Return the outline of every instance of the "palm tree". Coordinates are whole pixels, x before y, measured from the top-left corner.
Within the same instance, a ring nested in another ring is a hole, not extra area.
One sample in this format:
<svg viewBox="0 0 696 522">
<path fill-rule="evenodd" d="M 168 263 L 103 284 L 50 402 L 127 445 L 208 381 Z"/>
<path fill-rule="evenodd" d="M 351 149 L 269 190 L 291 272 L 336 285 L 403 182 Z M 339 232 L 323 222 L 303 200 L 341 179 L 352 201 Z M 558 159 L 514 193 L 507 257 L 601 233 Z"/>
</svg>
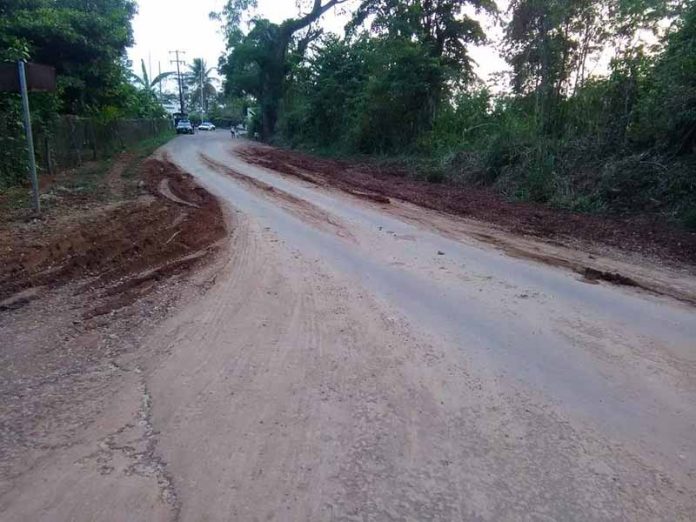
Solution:
<svg viewBox="0 0 696 522">
<path fill-rule="evenodd" d="M 208 68 L 205 60 L 201 58 L 194 58 L 189 68 L 186 80 L 191 89 L 191 99 L 192 105 L 198 105 L 203 113 L 207 112 L 208 108 L 208 101 L 210 97 L 215 95 L 216 89 L 214 85 L 215 79 L 210 76 L 215 67 Z"/>
<path fill-rule="evenodd" d="M 164 72 L 157 75 L 154 79 L 150 80 L 145 64 L 144 60 L 141 60 L 142 76 L 139 76 L 132 72 L 130 72 L 130 76 L 134 83 L 140 86 L 144 90 L 156 98 L 158 97 L 155 89 L 162 81 L 171 76 L 177 73 L 173 71 Z"/>
</svg>

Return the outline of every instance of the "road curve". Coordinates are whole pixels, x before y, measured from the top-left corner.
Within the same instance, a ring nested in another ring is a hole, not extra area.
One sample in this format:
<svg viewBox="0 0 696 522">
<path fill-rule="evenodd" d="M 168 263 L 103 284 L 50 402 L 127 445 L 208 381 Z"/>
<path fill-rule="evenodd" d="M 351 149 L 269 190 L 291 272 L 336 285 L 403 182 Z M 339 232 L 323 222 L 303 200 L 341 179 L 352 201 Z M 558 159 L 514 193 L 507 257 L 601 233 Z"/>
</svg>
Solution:
<svg viewBox="0 0 696 522">
<path fill-rule="evenodd" d="M 162 151 L 227 204 L 233 232 L 211 289 L 152 332 L 146 348 L 155 354 L 115 399 L 125 430 L 111 417 L 113 431 L 103 451 L 115 462 L 134 428 L 143 431 L 137 440 L 146 440 L 151 473 L 112 473 L 106 477 L 90 470 L 89 438 L 57 463 L 42 468 L 43 476 L 62 481 L 39 494 L 28 490 L 7 506 L 5 520 L 303 520 L 330 521 L 440 520 L 694 520 L 696 512 L 696 308 L 673 299 L 608 284 L 590 284 L 575 273 L 513 255 L 465 233 L 472 226 L 485 238 L 503 233 L 398 202 L 382 205 L 245 163 L 235 152 L 243 143 L 219 132 L 178 137 Z M 685 285 L 695 285 L 692 277 L 681 274 Z"/>
<path fill-rule="evenodd" d="M 537 508 L 564 518 L 606 518 L 600 510 L 592 517 L 593 493 L 581 502 L 574 480 L 611 481 L 610 491 L 627 487 L 638 505 L 649 495 L 620 472 L 623 455 L 684 493 L 684 515 L 692 508 L 696 463 L 696 391 L 694 376 L 696 365 L 696 310 L 679 303 L 607 285 L 591 285 L 571 273 L 509 256 L 484 245 L 462 242 L 394 215 L 386 209 L 245 163 L 234 154 L 235 144 L 220 134 L 178 140 L 168 147 L 173 159 L 208 188 L 282 243 L 283 255 L 298 256 L 360 294 L 400 324 L 410 338 L 452 358 L 451 365 L 463 372 L 462 379 L 477 383 L 513 412 L 480 414 L 465 431 L 448 427 L 450 451 L 426 455 L 422 458 L 447 461 L 462 440 L 482 433 L 482 425 L 501 423 L 507 414 L 523 427 L 506 434 L 503 425 L 494 437 L 513 438 L 511 453 L 524 460 L 543 455 L 536 472 L 564 476 L 544 485 L 529 483 L 519 493 L 522 499 L 545 490 L 549 500 L 536 499 Z M 499 454 L 499 465 L 485 471 L 502 483 L 499 492 L 471 495 L 491 502 L 486 508 L 464 510 L 468 515 L 516 516 L 502 508 L 511 502 L 509 480 L 524 485 L 530 478 L 523 472 L 504 469 L 512 464 Z M 562 443 L 541 442 L 546 437 L 560 436 L 562 430 L 571 430 L 582 440 L 607 445 L 602 456 L 569 456 Z M 326 215 L 338 230 L 322 228 L 321 218 L 307 218 L 307 212 L 279 204 L 278 192 L 288 194 Z M 409 407 L 409 387 L 418 384 L 404 379 L 399 390 L 391 390 L 404 418 L 427 415 Z M 446 425 L 471 415 L 455 395 L 439 407 Z M 468 470 L 458 481 L 469 482 L 471 460 L 462 456 L 445 466 L 450 476 Z M 444 374 L 432 377 L 438 386 L 423 391 L 433 402 L 454 377 L 442 368 Z M 224 165 L 234 172 L 276 188 L 269 194 L 214 166 Z M 528 402 L 549 417 L 538 423 L 525 415 Z M 473 501 L 450 484 L 448 488 L 462 509 Z M 395 517 L 420 517 L 424 514 L 392 507 Z M 628 509 L 619 498 L 612 499 L 610 512 Z M 355 480 L 399 480 L 385 474 Z M 386 488 L 385 507 L 399 496 Z M 407 463 L 395 461 L 393 473 Z M 416 490 L 429 491 L 424 483 L 417 483 Z M 487 443 L 478 452 L 493 451 Z M 433 488 L 446 487 L 433 480 Z M 404 346 L 402 355 L 415 348 Z M 569 458 L 565 465 L 553 461 Z M 485 405 L 473 404 L 474 412 Z"/>
</svg>

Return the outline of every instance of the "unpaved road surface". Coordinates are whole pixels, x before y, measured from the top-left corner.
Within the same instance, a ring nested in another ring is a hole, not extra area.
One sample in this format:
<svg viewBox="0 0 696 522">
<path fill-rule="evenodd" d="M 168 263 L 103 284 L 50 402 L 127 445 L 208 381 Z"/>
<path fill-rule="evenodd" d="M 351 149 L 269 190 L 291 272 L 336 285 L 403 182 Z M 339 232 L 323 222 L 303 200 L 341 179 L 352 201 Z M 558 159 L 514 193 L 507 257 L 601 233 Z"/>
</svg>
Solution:
<svg viewBox="0 0 696 522">
<path fill-rule="evenodd" d="M 4 487 L 0 501 L 2 521 L 38 520 L 331 521 L 512 520 L 694 520 L 696 516 L 696 308 L 687 303 L 696 293 L 695 277 L 686 272 L 629 263 L 509 236 L 484 225 L 453 218 L 396 201 L 382 204 L 248 164 L 235 151 L 245 145 L 222 132 L 176 138 L 164 149 L 168 157 L 226 203 L 232 236 L 214 268 L 209 290 L 198 299 L 192 299 L 145 337 L 138 357 L 118 362 L 124 373 L 91 424 L 70 444 L 57 447 Z M 640 278 L 649 291 L 588 280 L 568 268 L 579 263 Z"/>
</svg>

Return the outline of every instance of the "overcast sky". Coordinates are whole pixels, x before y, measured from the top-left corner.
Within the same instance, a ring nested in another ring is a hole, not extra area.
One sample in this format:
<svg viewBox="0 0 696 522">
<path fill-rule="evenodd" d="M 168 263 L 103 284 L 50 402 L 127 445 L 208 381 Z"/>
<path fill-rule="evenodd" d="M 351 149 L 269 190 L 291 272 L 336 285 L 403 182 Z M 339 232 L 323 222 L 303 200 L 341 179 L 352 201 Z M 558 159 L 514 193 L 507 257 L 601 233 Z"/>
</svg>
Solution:
<svg viewBox="0 0 696 522">
<path fill-rule="evenodd" d="M 139 11 L 133 22 L 135 45 L 128 53 L 136 73 L 140 74 L 140 63 L 143 59 L 153 78 L 158 73 L 160 66 L 162 71 L 173 70 L 173 66 L 169 61 L 174 57 L 168 52 L 176 49 L 185 51 L 184 59 L 190 63 L 193 58 L 200 57 L 204 58 L 210 67 L 216 66 L 220 55 L 224 50 L 224 43 L 219 30 L 219 22 L 211 21 L 208 16 L 211 11 L 218 10 L 224 0 L 139 0 Z M 275 22 L 279 22 L 297 14 L 295 0 L 258 0 L 258 14 Z M 472 49 L 472 56 L 479 64 L 478 73 L 485 79 L 492 73 L 502 70 L 506 65 L 491 46 Z M 349 15 L 332 10 L 323 16 L 322 25 L 328 30 L 341 33 Z"/>
</svg>

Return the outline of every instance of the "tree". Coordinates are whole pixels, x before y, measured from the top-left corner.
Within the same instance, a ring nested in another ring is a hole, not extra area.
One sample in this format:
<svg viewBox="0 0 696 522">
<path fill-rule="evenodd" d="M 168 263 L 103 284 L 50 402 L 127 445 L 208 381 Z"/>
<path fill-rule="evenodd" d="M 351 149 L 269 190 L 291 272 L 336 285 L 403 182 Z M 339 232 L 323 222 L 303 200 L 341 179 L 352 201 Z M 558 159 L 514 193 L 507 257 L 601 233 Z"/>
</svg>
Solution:
<svg viewBox="0 0 696 522">
<path fill-rule="evenodd" d="M 576 92 L 588 79 L 588 62 L 601 60 L 610 50 L 616 62 L 631 62 L 640 54 L 657 52 L 664 41 L 662 33 L 665 22 L 675 18 L 684 10 L 685 0 L 512 0 L 509 6 L 510 20 L 505 29 L 505 47 L 506 59 L 512 68 L 512 88 L 517 95 L 534 95 L 536 120 L 541 133 L 557 132 L 561 123 L 560 104 L 562 98 Z M 654 34 L 657 44 L 648 50 L 639 37 L 650 32 Z"/>
<path fill-rule="evenodd" d="M 581 0 L 577 2 L 570 0 L 513 0 L 509 6 L 511 20 L 505 30 L 507 60 L 513 70 L 512 81 L 513 91 L 517 94 L 527 94 L 532 93 L 535 97 L 535 113 L 539 128 L 545 133 L 549 133 L 555 124 L 555 108 L 562 92 L 570 78 L 571 63 L 574 59 L 578 48 L 577 43 L 571 38 L 576 16 L 593 0 Z"/>
<path fill-rule="evenodd" d="M 633 132 L 642 143 L 655 143 L 662 148 L 681 155 L 696 153 L 696 4 L 692 4 L 675 26 L 675 30 L 668 36 L 665 51 L 656 59 L 654 68 L 649 72 L 641 98 L 638 103 L 638 122 Z"/>
<path fill-rule="evenodd" d="M 494 0 L 362 0 L 349 26 L 349 32 L 353 32 L 359 27 L 368 22 L 371 31 L 397 43 L 393 51 L 399 48 L 411 50 L 410 59 L 414 58 L 413 42 L 418 42 L 423 59 L 430 57 L 429 65 L 424 60 L 420 65 L 420 75 L 414 79 L 414 87 L 418 85 L 424 90 L 419 97 L 426 102 L 421 104 L 421 112 L 414 123 L 422 130 L 429 130 L 438 108 L 447 96 L 446 85 L 464 87 L 474 79 L 473 64 L 468 51 L 468 45 L 484 43 L 486 37 L 478 21 L 464 13 L 467 6 L 491 14 L 498 12 Z"/>
<path fill-rule="evenodd" d="M 132 72 L 130 73 L 130 77 L 136 85 L 137 85 L 144 91 L 150 94 L 153 98 L 157 98 L 158 96 L 155 88 L 159 86 L 163 81 L 176 73 L 172 71 L 169 71 L 158 74 L 154 79 L 150 80 L 144 60 L 141 60 L 141 77 Z"/>
<path fill-rule="evenodd" d="M 123 62 L 127 49 L 133 42 L 131 20 L 137 10 L 133 0 L 9 0 L 2 3 L 2 15 L 0 19 L 0 49 L 14 48 L 24 49 L 24 55 L 34 61 L 54 66 L 58 75 L 59 93 L 63 112 L 78 114 L 93 112 L 106 105 L 118 107 L 122 100 L 118 99 L 119 88 L 128 78 Z"/>
<path fill-rule="evenodd" d="M 369 21 L 369 27 L 372 33 L 406 41 L 416 41 L 424 45 L 432 57 L 441 61 L 442 65 L 448 67 L 451 74 L 451 79 L 469 81 L 473 75 L 473 64 L 468 52 L 467 45 L 485 43 L 486 37 L 479 22 L 465 13 L 465 8 L 469 6 L 492 15 L 498 11 L 494 0 L 362 0 L 349 25 L 349 31 L 354 32 Z"/>
<path fill-rule="evenodd" d="M 191 101 L 192 105 L 197 104 L 203 113 L 208 112 L 208 102 L 209 98 L 215 96 L 216 91 L 211 74 L 214 68 L 208 68 L 205 60 L 201 58 L 194 58 L 192 63 L 189 67 L 189 71 L 186 76 L 186 80 L 191 89 Z"/>
<path fill-rule="evenodd" d="M 229 0 L 221 16 L 226 17 L 226 34 L 228 38 L 228 55 L 221 63 L 221 69 L 228 82 L 230 91 L 239 94 L 250 94 L 258 100 L 261 108 L 262 136 L 267 139 L 273 134 L 278 117 L 279 105 L 283 95 L 284 81 L 289 70 L 288 53 L 291 44 L 295 43 L 300 51 L 305 50 L 312 39 L 317 37 L 319 33 L 310 29 L 300 40 L 294 40 L 297 33 L 308 28 L 326 12 L 333 7 L 343 3 L 348 0 L 313 0 L 309 11 L 295 18 L 276 24 L 264 19 L 253 20 L 253 29 L 244 36 L 239 25 L 244 11 L 256 2 L 248 0 Z"/>
</svg>

